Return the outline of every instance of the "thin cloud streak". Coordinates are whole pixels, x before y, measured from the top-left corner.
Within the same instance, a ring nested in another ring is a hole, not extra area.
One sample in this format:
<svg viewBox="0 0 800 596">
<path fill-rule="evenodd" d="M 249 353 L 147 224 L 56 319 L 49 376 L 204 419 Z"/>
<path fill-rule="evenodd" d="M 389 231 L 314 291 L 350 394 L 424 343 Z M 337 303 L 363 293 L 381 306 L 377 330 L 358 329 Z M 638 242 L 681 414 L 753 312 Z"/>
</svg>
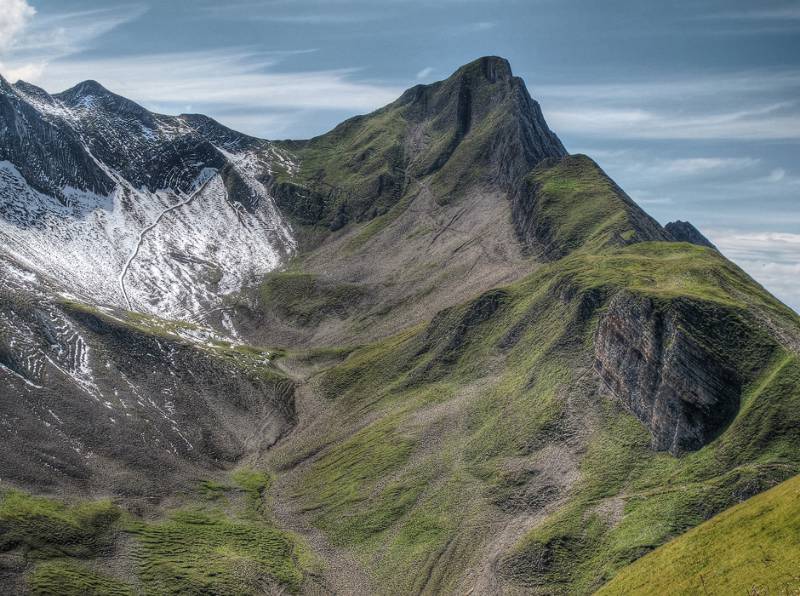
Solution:
<svg viewBox="0 0 800 596">
<path fill-rule="evenodd" d="M 75 55 L 91 47 L 95 40 L 122 25 L 138 18 L 147 12 L 147 7 L 142 5 L 130 5 L 111 9 L 98 9 L 37 16 L 34 20 L 17 29 L 14 39 L 0 64 L 0 70 L 10 80 L 22 79 L 31 82 L 36 82 L 42 79 L 50 63 Z M 14 5 L 19 4 L 19 0 L 10 0 Z"/>
<path fill-rule="evenodd" d="M 403 91 L 398 88 L 351 80 L 356 68 L 305 72 L 276 72 L 272 70 L 281 57 L 253 53 L 245 50 L 218 50 L 212 51 L 131 56 L 108 59 L 72 60 L 61 62 L 45 80 L 49 89 L 63 89 L 91 76 L 115 92 L 143 103 L 208 105 L 215 104 L 228 107 L 252 108 L 333 109 L 372 110 L 394 99 Z"/>
<path fill-rule="evenodd" d="M 556 130 L 570 134 L 615 139 L 638 139 L 707 140 L 720 139 L 767 140 L 800 139 L 800 112 L 797 101 L 785 99 L 800 92 L 800 70 L 756 74 L 752 72 L 668 81 L 577 85 L 544 85 L 535 87 L 535 92 L 544 106 L 548 119 Z"/>
</svg>

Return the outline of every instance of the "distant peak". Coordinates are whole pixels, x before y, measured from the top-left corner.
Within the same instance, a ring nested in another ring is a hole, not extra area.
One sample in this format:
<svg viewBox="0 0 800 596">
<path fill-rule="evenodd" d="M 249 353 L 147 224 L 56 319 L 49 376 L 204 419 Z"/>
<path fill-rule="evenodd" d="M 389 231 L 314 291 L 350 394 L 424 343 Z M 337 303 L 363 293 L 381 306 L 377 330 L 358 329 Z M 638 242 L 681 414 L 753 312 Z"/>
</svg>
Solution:
<svg viewBox="0 0 800 596">
<path fill-rule="evenodd" d="M 513 76 L 510 64 L 507 59 L 496 56 L 484 56 L 473 61 L 459 68 L 450 78 L 479 77 L 490 83 L 495 83 L 499 81 L 510 81 Z"/>
<path fill-rule="evenodd" d="M 13 88 L 9 82 L 1 75 L 0 76 L 0 90 L 6 91 L 7 92 L 11 92 Z"/>
<path fill-rule="evenodd" d="M 665 229 L 672 239 L 679 242 L 686 242 L 700 246 L 711 248 L 716 250 L 716 246 L 701 233 L 694 225 L 687 221 L 676 220 L 667 224 Z"/>
<path fill-rule="evenodd" d="M 69 100 L 79 99 L 87 97 L 96 97 L 111 96 L 115 95 L 95 80 L 86 80 L 56 95 L 63 99 Z"/>
</svg>

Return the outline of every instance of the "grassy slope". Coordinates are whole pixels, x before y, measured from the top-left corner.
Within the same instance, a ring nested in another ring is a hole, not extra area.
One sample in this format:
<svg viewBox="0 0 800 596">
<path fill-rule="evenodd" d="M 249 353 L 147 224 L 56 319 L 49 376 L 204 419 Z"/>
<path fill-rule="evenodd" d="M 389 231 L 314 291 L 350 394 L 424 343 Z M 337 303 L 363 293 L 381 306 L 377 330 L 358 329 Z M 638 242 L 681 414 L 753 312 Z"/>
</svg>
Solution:
<svg viewBox="0 0 800 596">
<path fill-rule="evenodd" d="M 668 593 L 673 594 L 783 594 L 796 593 L 800 587 L 800 477 L 795 477 L 767 491 L 727 510 L 665 545 L 623 570 L 598 593 L 603 595 Z"/>
<path fill-rule="evenodd" d="M 560 257 L 576 250 L 586 253 L 596 253 L 610 245 L 620 245 L 636 241 L 664 239 L 655 221 L 648 216 L 586 155 L 572 155 L 554 163 L 543 163 L 530 172 L 524 181 L 523 194 L 529 195 L 535 206 L 528 216 L 534 220 L 530 222 L 539 232 L 539 242 L 544 244 L 540 250 L 546 258 Z"/>
<path fill-rule="evenodd" d="M 580 376 L 591 363 L 591 347 L 597 311 L 582 319 L 582 296 L 609 296 L 622 288 L 668 301 L 678 295 L 706 303 L 712 312 L 743 318 L 751 326 L 750 307 L 769 313 L 789 325 L 797 325 L 788 312 L 714 251 L 684 244 L 649 243 L 606 252 L 605 256 L 575 254 L 502 291 L 497 308 L 487 318 L 480 300 L 440 315 L 432 324 L 355 351 L 345 362 L 329 370 L 316 381 L 333 406 L 335 423 L 317 441 L 292 447 L 294 454 L 279 451 L 278 458 L 300 459 L 321 449 L 322 455 L 303 470 L 294 486 L 296 498 L 335 543 L 353 548 L 392 591 L 454 589 L 455 577 L 469 565 L 477 544 L 491 533 L 494 506 L 504 507 L 518 499 L 531 471 L 513 469 L 515 460 L 538 457 L 548 446 L 560 444 L 588 419 L 593 429 L 578 455 L 580 480 L 561 496 L 552 514 L 517 543 L 503 562 L 504 573 L 533 590 L 589 592 L 632 560 L 749 495 L 800 471 L 800 383 L 800 360 L 776 346 L 746 390 L 740 415 L 724 434 L 708 447 L 679 459 L 650 449 L 646 429 L 612 402 L 582 389 Z M 609 523 L 599 511 L 617 498 L 624 504 L 621 519 Z M 575 287 L 575 299 L 562 300 L 563 288 Z M 443 576 L 431 578 L 419 571 L 430 566 Z M 765 352 L 757 350 L 749 358 L 762 358 Z"/>
<path fill-rule="evenodd" d="M 195 493 L 180 496 L 183 504 L 167 511 L 162 519 L 154 521 L 130 515 L 107 500 L 68 506 L 54 500 L 30 496 L 16 491 L 5 491 L 0 502 L 0 552 L 19 552 L 29 564 L 28 584 L 34 594 L 198 594 L 214 593 L 237 594 L 257 594 L 273 588 L 295 593 L 299 590 L 312 563 L 306 550 L 295 537 L 277 528 L 271 523 L 263 502 L 263 494 L 270 481 L 265 474 L 240 468 L 225 481 L 201 481 Z M 127 535 L 134 541 L 135 578 L 116 578 L 98 570 L 96 562 L 115 555 L 118 539 Z"/>
<path fill-rule="evenodd" d="M 272 457 L 276 469 L 291 470 L 294 462 L 311 461 L 292 472 L 291 487 L 296 505 L 336 544 L 351 548 L 391 593 L 457 590 L 459 577 L 480 559 L 479 544 L 488 544 L 512 517 L 547 512 L 546 518 L 507 544 L 498 566 L 503 577 L 531 592 L 588 593 L 599 587 L 625 565 L 736 502 L 800 472 L 800 359 L 776 343 L 764 328 L 763 320 L 797 335 L 797 317 L 715 251 L 687 244 L 654 242 L 614 248 L 608 234 L 624 235 L 627 216 L 621 203 L 611 210 L 605 201 L 586 201 L 588 172 L 578 170 L 576 180 L 546 181 L 548 193 L 567 204 L 547 207 L 555 224 L 563 227 L 571 246 L 581 247 L 513 285 L 437 315 L 430 325 L 413 328 L 387 340 L 355 350 L 346 360 L 315 379 L 317 390 L 331 402 L 330 420 L 319 435 L 282 446 Z M 699 451 L 679 458 L 651 451 L 648 432 L 612 400 L 598 394 L 589 374 L 596 323 L 610 297 L 620 290 L 648 296 L 666 310 L 688 300 L 730 332 L 716 348 L 722 357 L 737 361 L 747 382 L 739 416 L 718 439 Z M 566 452 L 574 467 L 554 474 L 578 479 L 563 487 L 544 483 L 552 454 Z M 742 327 L 753 331 L 745 339 L 735 334 Z"/>
</svg>

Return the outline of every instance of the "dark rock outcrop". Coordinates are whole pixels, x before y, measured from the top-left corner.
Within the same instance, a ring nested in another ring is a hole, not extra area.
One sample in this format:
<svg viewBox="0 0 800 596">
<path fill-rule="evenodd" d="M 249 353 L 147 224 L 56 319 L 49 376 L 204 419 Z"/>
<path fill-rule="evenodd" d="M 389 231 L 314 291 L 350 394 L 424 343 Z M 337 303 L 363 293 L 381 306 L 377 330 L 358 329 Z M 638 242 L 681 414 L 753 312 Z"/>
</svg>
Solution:
<svg viewBox="0 0 800 596">
<path fill-rule="evenodd" d="M 466 189 L 477 185 L 492 187 L 511 193 L 533 166 L 545 159 L 564 157 L 567 152 L 558 138 L 547 126 L 538 103 L 531 98 L 521 78 L 513 76 L 506 59 L 491 56 L 478 59 L 460 68 L 447 79 L 428 85 L 418 85 L 408 90 L 394 102 L 370 114 L 348 119 L 324 135 L 305 141 L 286 141 L 280 145 L 299 157 L 302 175 L 289 182 L 279 179 L 268 181 L 281 209 L 295 217 L 298 223 L 309 225 L 322 224 L 334 231 L 351 222 L 366 221 L 384 213 L 410 192 L 419 192 L 420 186 L 433 191 L 439 202 L 447 202 Z"/>
<path fill-rule="evenodd" d="M 733 315 L 709 305 L 684 298 L 663 302 L 648 297 L 625 292 L 614 297 L 599 324 L 595 344 L 595 369 L 605 387 L 614 396 L 650 430 L 654 449 L 670 451 L 674 455 L 698 449 L 712 440 L 725 429 L 738 412 L 741 394 L 747 372 L 740 369 L 735 360 L 716 348 L 717 342 L 730 342 L 731 346 L 742 340 L 738 335 L 745 332 Z"/>
<path fill-rule="evenodd" d="M 717 250 L 715 245 L 708 240 L 694 225 L 687 221 L 676 220 L 665 225 L 665 229 L 674 241 L 681 242 L 687 242 L 693 244 L 710 248 Z"/>
</svg>

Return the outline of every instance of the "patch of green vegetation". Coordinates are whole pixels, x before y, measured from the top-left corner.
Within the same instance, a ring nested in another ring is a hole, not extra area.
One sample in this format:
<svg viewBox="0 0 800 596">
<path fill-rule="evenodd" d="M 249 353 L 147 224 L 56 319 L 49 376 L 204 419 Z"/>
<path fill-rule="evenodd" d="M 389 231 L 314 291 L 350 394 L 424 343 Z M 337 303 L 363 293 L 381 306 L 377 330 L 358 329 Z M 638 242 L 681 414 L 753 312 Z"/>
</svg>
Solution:
<svg viewBox="0 0 800 596">
<path fill-rule="evenodd" d="M 385 529 L 394 521 L 413 503 L 421 488 L 422 478 L 417 478 L 415 482 L 392 482 L 373 496 L 374 488 L 394 471 L 398 470 L 408 459 L 414 447 L 414 440 L 400 431 L 392 420 L 384 420 L 377 424 L 366 427 L 314 463 L 304 479 L 302 491 L 307 501 L 307 508 L 320 511 L 314 522 L 327 531 L 334 542 L 341 544 L 349 544 L 361 542 L 373 534 Z M 369 508 L 358 508 L 361 503 L 368 504 Z"/>
<path fill-rule="evenodd" d="M 306 569 L 316 564 L 304 546 L 292 535 L 273 526 L 262 504 L 263 494 L 269 484 L 269 475 L 255 470 L 240 467 L 230 475 L 231 483 L 208 479 L 199 482 L 197 493 L 183 495 L 184 505 L 167 513 L 162 521 L 147 521 L 125 514 L 108 501 L 84 502 L 72 505 L 15 491 L 5 492 L 0 503 L 0 551 L 18 550 L 35 565 L 27 580 L 33 594 L 130 594 L 143 592 L 150 594 L 255 594 L 278 590 L 297 592 L 304 581 Z M 138 564 L 137 587 L 94 570 L 100 556 L 114 556 L 115 540 L 121 532 L 134 537 L 134 556 Z M 235 496 L 244 493 L 244 504 Z"/>
<path fill-rule="evenodd" d="M 131 585 L 89 568 L 84 564 L 69 560 L 56 559 L 42 562 L 36 565 L 28 580 L 30 593 L 36 596 L 132 596 L 137 593 Z"/>
<path fill-rule="evenodd" d="M 277 591 L 297 592 L 303 584 L 305 573 L 312 563 L 306 548 L 292 535 L 274 526 L 263 503 L 264 494 L 270 483 L 269 474 L 250 468 L 239 468 L 230 473 L 230 482 L 207 480 L 201 484 L 203 491 L 211 490 L 216 497 L 209 503 L 198 502 L 189 498 L 185 505 L 171 511 L 160 521 L 129 520 L 126 530 L 136 538 L 137 546 L 135 552 L 139 568 L 139 578 L 147 593 L 162 594 L 253 594 Z M 236 496 L 244 494 L 244 502 Z"/>
<path fill-rule="evenodd" d="M 773 488 L 719 514 L 623 569 L 598 592 L 603 595 L 668 593 L 673 594 L 791 594 L 800 590 L 800 569 L 796 566 L 800 558 L 800 477 L 794 477 Z"/>
<path fill-rule="evenodd" d="M 216 501 L 224 499 L 227 491 L 231 488 L 226 484 L 213 480 L 206 479 L 199 482 L 199 494 L 205 499 L 211 501 Z"/>
<path fill-rule="evenodd" d="M 5 491 L 0 502 L 0 552 L 20 548 L 31 558 L 44 558 L 64 556 L 79 557 L 96 556 L 111 547 L 121 511 L 108 500 L 67 505 L 47 498 L 31 496 L 17 491 Z"/>
<path fill-rule="evenodd" d="M 247 510 L 252 514 L 256 514 L 262 510 L 263 500 L 263 495 L 270 483 L 270 478 L 267 473 L 247 468 L 240 468 L 231 473 L 231 478 L 238 487 L 244 491 L 247 498 Z"/>
<path fill-rule="evenodd" d="M 312 274 L 292 272 L 277 272 L 268 275 L 261 285 L 259 291 L 261 307 L 266 310 L 271 310 L 301 325 L 312 325 L 325 316 L 343 317 L 360 303 L 367 291 L 356 285 L 329 281 Z"/>
<path fill-rule="evenodd" d="M 68 300 L 63 300 L 59 303 L 66 309 L 75 313 L 82 313 L 111 325 L 121 325 L 149 336 L 165 337 L 171 339 L 180 339 L 183 332 L 194 333 L 202 329 L 197 325 L 188 322 L 165 319 L 152 315 L 119 309 L 103 309 L 79 302 Z"/>
<path fill-rule="evenodd" d="M 736 266 L 713 249 L 682 243 L 646 242 L 596 254 L 582 254 L 567 258 L 551 266 L 553 272 L 558 271 L 559 275 L 572 278 L 583 287 L 614 287 L 671 298 L 691 297 L 729 305 L 740 306 L 754 300 L 761 306 L 780 309 L 780 304 L 757 285 Z"/>
<path fill-rule="evenodd" d="M 576 250 L 592 254 L 608 247 L 636 241 L 640 233 L 650 234 L 657 233 L 658 225 L 647 217 L 591 159 L 583 155 L 573 155 L 553 164 L 548 162 L 539 165 L 525 178 L 526 192 L 533 206 L 532 224 L 536 226 L 538 241 L 544 245 L 545 254 L 549 257 L 562 257 Z"/>
<path fill-rule="evenodd" d="M 188 508 L 172 513 L 166 521 L 136 525 L 132 529 L 138 540 L 139 546 L 137 554 L 140 564 L 140 578 L 150 592 L 161 594 L 204 594 L 208 593 L 249 594 L 261 593 L 281 586 L 292 592 L 298 592 L 304 577 L 300 562 L 299 548 L 287 534 L 259 520 L 236 519 L 214 510 Z"/>
<path fill-rule="evenodd" d="M 581 464 L 582 477 L 568 504 L 520 542 L 506 562 L 511 572 L 524 582 L 533 579 L 559 591 L 591 593 L 627 564 L 748 496 L 760 492 L 800 471 L 800 436 L 795 425 L 800 423 L 796 408 L 800 407 L 800 361 L 782 354 L 772 369 L 768 368 L 747 390 L 744 407 L 735 421 L 718 439 L 702 449 L 679 458 L 651 451 L 647 434 L 632 416 L 608 410 L 600 425 L 603 430 L 591 443 Z M 618 498 L 624 507 L 619 519 L 601 523 L 601 504 Z M 780 417 L 784 424 L 774 425 Z"/>
</svg>

